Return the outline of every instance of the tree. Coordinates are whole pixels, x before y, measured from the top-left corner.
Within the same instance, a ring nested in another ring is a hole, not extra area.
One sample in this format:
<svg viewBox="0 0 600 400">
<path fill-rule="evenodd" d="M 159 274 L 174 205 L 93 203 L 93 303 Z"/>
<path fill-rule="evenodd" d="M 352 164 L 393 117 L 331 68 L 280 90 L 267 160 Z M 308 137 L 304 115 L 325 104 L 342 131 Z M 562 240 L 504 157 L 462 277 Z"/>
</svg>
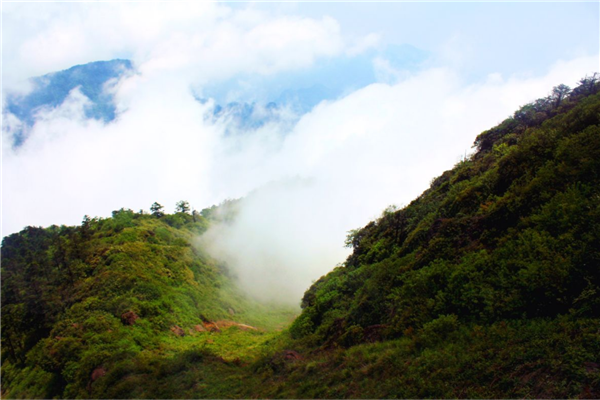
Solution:
<svg viewBox="0 0 600 400">
<path fill-rule="evenodd" d="M 572 95 L 578 96 L 581 95 L 586 96 L 591 95 L 597 92 L 599 88 L 599 84 L 600 74 L 595 73 L 591 76 L 587 76 L 583 78 L 579 81 L 579 85 L 572 91 Z"/>
<path fill-rule="evenodd" d="M 552 101 L 553 100 L 555 108 L 559 107 L 562 101 L 568 96 L 571 91 L 570 87 L 566 85 L 562 84 L 553 88 L 551 96 Z"/>
<path fill-rule="evenodd" d="M 164 212 L 163 211 L 164 207 L 160 204 L 158 202 L 154 202 L 150 208 L 152 215 L 157 216 L 155 217 L 160 218 L 164 216 Z"/>
<path fill-rule="evenodd" d="M 83 218 L 80 231 L 81 233 L 82 238 L 87 239 L 89 238 L 90 234 L 91 222 L 91 218 L 87 215 L 86 214 Z"/>
<path fill-rule="evenodd" d="M 182 200 L 176 203 L 176 212 L 187 213 L 189 213 L 190 210 L 190 206 L 188 202 Z"/>
</svg>

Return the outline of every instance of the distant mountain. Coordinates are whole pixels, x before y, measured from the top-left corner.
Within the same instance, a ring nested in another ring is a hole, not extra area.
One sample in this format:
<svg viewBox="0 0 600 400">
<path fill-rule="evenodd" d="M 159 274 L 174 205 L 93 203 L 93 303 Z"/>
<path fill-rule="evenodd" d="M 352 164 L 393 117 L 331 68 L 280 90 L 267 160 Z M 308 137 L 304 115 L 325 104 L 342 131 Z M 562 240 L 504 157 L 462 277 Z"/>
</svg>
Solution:
<svg viewBox="0 0 600 400">
<path fill-rule="evenodd" d="M 197 98 L 201 103 L 207 101 L 207 97 L 215 99 L 216 105 L 208 117 L 215 121 L 226 122 L 226 134 L 234 134 L 259 128 L 270 122 L 280 122 L 285 118 L 287 123 L 292 124 L 302 115 L 312 110 L 316 105 L 325 100 L 332 100 L 377 81 L 373 63 L 374 58 L 386 60 L 390 68 L 401 71 L 415 71 L 430 56 L 427 52 L 409 45 L 389 45 L 380 51 L 371 50 L 359 56 L 322 61 L 312 69 L 259 78 L 243 77 L 242 81 L 248 80 L 253 90 L 264 90 L 260 102 L 242 95 L 238 101 L 228 101 L 230 92 L 239 93 L 241 83 L 238 78 L 210 85 L 206 89 L 208 96 Z M 24 126 L 13 134 L 13 146 L 18 147 L 26 140 L 27 132 L 34 124 L 38 113 L 61 105 L 73 89 L 78 88 L 92 103 L 85 108 L 85 117 L 107 122 L 114 120 L 116 111 L 110 84 L 134 70 L 132 61 L 123 59 L 106 61 L 95 61 L 31 79 L 33 90 L 25 95 L 7 93 L 4 112 L 9 112 L 19 119 Z"/>
<path fill-rule="evenodd" d="M 224 132 L 229 135 L 257 129 L 270 122 L 284 122 L 290 125 L 294 123 L 303 115 L 309 112 L 317 105 L 325 100 L 333 100 L 339 95 L 337 91 L 316 83 L 310 87 L 295 89 L 286 89 L 273 101 L 265 103 L 231 102 L 224 105 L 217 104 L 213 109 L 211 117 L 213 122 L 220 121 L 228 123 Z M 200 102 L 207 102 L 203 98 Z"/>
<path fill-rule="evenodd" d="M 231 130 L 255 129 L 269 122 L 282 120 L 283 115 L 293 122 L 325 100 L 335 100 L 345 95 L 383 79 L 389 83 L 395 83 L 394 72 L 409 74 L 418 70 L 430 56 L 428 52 L 407 44 L 389 45 L 382 49 L 371 49 L 359 55 L 320 60 L 312 67 L 269 76 L 247 76 L 235 77 L 227 81 L 210 84 L 203 88 L 205 96 L 200 102 L 212 97 L 218 105 L 214 109 L 214 117 L 221 120 L 228 119 Z M 379 72 L 375 60 L 385 62 L 387 67 L 386 74 Z M 233 92 L 236 96 L 236 102 L 229 101 Z"/>
<path fill-rule="evenodd" d="M 319 84 L 315 84 L 309 87 L 296 89 L 285 89 L 273 101 L 263 102 L 230 102 L 223 105 L 217 103 L 208 117 L 214 122 L 226 122 L 225 133 L 229 135 L 257 129 L 271 122 L 284 122 L 292 124 L 322 101 L 335 99 L 338 93 L 334 90 Z M 203 98 L 196 98 L 199 102 L 206 103 L 209 99 Z"/>
<path fill-rule="evenodd" d="M 98 61 L 72 67 L 65 70 L 51 73 L 30 79 L 34 89 L 26 95 L 7 94 L 4 112 L 13 113 L 23 124 L 23 128 L 13 134 L 13 146 L 18 147 L 26 140 L 27 130 L 33 126 L 40 111 L 61 106 L 71 91 L 77 88 L 89 99 L 91 104 L 85 108 L 85 116 L 108 123 L 116 118 L 116 112 L 113 94 L 110 89 L 110 84 L 135 70 L 130 60 L 115 59 L 108 61 Z M 315 85 L 315 87 L 295 90 L 289 89 L 284 91 L 278 99 L 264 104 L 241 102 L 232 102 L 222 105 L 217 104 L 208 117 L 215 121 L 227 122 L 226 133 L 231 134 L 256 129 L 269 122 L 281 120 L 283 108 L 287 107 L 298 115 L 302 115 L 323 99 L 331 97 L 331 93 L 321 85 Z M 207 99 L 196 98 L 203 104 Z"/>
<path fill-rule="evenodd" d="M 226 133 L 231 134 L 235 132 L 257 129 L 269 122 L 278 121 L 281 119 L 280 107 L 276 103 L 272 102 L 265 105 L 261 105 L 254 103 L 246 103 L 232 102 L 223 106 L 217 105 L 213 108 L 212 117 L 213 121 L 221 120 L 227 122 Z"/>
<path fill-rule="evenodd" d="M 30 79 L 34 89 L 26 95 L 7 94 L 5 110 L 15 115 L 25 126 L 25 130 L 35 123 L 36 113 L 45 108 L 52 108 L 60 106 L 73 89 L 78 88 L 91 101 L 91 105 L 85 108 L 85 114 L 88 118 L 92 118 L 106 122 L 112 121 L 115 117 L 115 106 L 113 100 L 113 94 L 105 87 L 114 79 L 118 79 L 127 73 L 133 71 L 132 63 L 128 60 L 115 59 L 110 61 L 100 61 L 74 66 L 66 70 L 52 73 Z M 24 131 L 15 133 L 14 145 L 19 146 L 25 138 Z"/>
</svg>

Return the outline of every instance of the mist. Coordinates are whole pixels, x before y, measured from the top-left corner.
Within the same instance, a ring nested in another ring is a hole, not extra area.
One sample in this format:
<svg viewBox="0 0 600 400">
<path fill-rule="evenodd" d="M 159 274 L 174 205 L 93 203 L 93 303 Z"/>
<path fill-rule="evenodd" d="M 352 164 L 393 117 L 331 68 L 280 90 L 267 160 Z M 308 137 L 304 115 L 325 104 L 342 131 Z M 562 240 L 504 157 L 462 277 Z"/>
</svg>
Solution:
<svg viewBox="0 0 600 400">
<path fill-rule="evenodd" d="M 512 79 L 505 81 L 492 75 L 486 83 L 464 87 L 452 70 L 431 69 L 394 85 L 380 84 L 372 85 L 334 102 L 323 102 L 310 113 L 302 117 L 289 133 L 282 134 L 272 125 L 242 138 L 223 138 L 218 144 L 229 151 L 222 151 L 214 171 L 224 192 L 227 186 L 248 188 L 248 194 L 238 203 L 236 217 L 232 222 L 214 224 L 200 240 L 213 256 L 225 262 L 236 274 L 241 287 L 258 299 L 297 304 L 310 284 L 345 260 L 350 250 L 343 247 L 347 231 L 363 226 L 380 215 L 388 205 L 406 205 L 429 187 L 429 182 L 471 152 L 471 146 L 476 136 L 511 114 L 516 107 L 548 92 L 554 81 L 574 81 L 595 62 L 591 59 L 558 64 L 546 76 L 535 79 Z M 241 145 L 232 147 L 231 140 Z"/>
</svg>

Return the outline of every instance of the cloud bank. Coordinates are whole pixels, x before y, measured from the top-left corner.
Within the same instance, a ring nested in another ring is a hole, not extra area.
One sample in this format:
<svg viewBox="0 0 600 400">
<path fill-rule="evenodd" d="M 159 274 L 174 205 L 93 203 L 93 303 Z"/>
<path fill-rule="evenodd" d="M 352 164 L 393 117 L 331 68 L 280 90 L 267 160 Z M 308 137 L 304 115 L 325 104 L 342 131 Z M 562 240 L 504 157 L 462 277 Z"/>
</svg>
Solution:
<svg viewBox="0 0 600 400">
<path fill-rule="evenodd" d="M 469 153 L 475 136 L 507 117 L 519 106 L 546 94 L 558 82 L 575 82 L 594 68 L 595 57 L 557 64 L 546 76 L 527 79 L 505 79 L 492 75 L 485 83 L 464 86 L 455 73 L 444 68 L 425 71 L 395 85 L 374 84 L 334 102 L 325 102 L 303 117 L 284 139 L 269 131 L 259 132 L 248 138 L 230 140 L 247 142 L 233 150 L 224 152 L 213 170 L 221 179 L 216 183 L 225 193 L 228 187 L 240 196 L 255 188 L 260 188 L 242 201 L 238 217 L 233 223 L 212 227 L 204 239 L 218 257 L 228 262 L 238 273 L 243 286 L 251 293 L 262 299 L 288 300 L 295 305 L 310 283 L 344 260 L 349 250 L 342 247 L 347 231 L 364 225 L 376 217 L 390 204 L 405 205 L 428 187 L 430 181 Z M 220 141 L 220 150 L 233 148 L 225 139 Z"/>
<path fill-rule="evenodd" d="M 169 211 L 182 198 L 200 210 L 228 198 L 244 197 L 237 219 L 231 225 L 215 225 L 202 240 L 213 254 L 229 264 L 249 293 L 266 300 L 287 300 L 296 305 L 306 287 L 345 259 L 344 239 L 347 231 L 365 224 L 390 204 L 406 204 L 427 188 L 430 180 L 452 166 L 468 151 L 476 135 L 507 117 L 519 106 L 546 94 L 558 83 L 572 84 L 597 68 L 597 57 L 583 57 L 556 63 L 544 76 L 506 77 L 491 73 L 486 81 L 466 83 L 456 68 L 438 66 L 364 87 L 334 101 L 323 101 L 308 114 L 270 122 L 257 129 L 230 136 L 226 121 L 206 118 L 215 102 L 199 103 L 194 96 L 208 83 L 242 74 L 272 74 L 311 66 L 317 59 L 357 53 L 376 44 L 380 37 L 373 33 L 351 43 L 344 39 L 340 25 L 330 17 L 315 19 L 274 15 L 248 8 L 235 10 L 213 3 L 190 5 L 177 4 L 168 7 L 127 4 L 113 6 L 80 4 L 64 10 L 54 6 L 35 21 L 27 5 L 13 9 L 8 25 L 31 24 L 20 41 L 7 46 L 16 59 L 5 72 L 13 88 L 26 90 L 21 78 L 123 53 L 132 57 L 139 73 L 122 78 L 114 87 L 118 118 L 107 124 L 85 118 L 84 109 L 89 100 L 76 88 L 59 108 L 41 110 L 25 144 L 13 150 L 4 139 L 2 167 L 3 200 L 2 235 L 13 233 L 28 225 L 78 224 L 84 215 L 108 216 L 116 208 L 147 209 L 154 200 L 166 205 Z M 20 123 L 8 114 L 4 119 L 3 136 Z"/>
</svg>

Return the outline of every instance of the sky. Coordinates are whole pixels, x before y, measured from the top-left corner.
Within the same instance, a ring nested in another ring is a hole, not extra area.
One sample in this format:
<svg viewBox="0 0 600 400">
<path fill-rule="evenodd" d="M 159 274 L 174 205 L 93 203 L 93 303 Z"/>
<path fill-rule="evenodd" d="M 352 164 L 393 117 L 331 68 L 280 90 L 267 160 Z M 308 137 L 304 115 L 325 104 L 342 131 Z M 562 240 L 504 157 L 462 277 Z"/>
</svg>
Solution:
<svg viewBox="0 0 600 400">
<path fill-rule="evenodd" d="M 548 94 L 557 84 L 575 85 L 579 79 L 599 70 L 599 2 L 535 2 L 257 3 L 172 2 L 168 3 L 2 3 L 2 100 L 34 90 L 30 78 L 95 61 L 120 58 L 133 61 L 134 71 L 104 85 L 114 100 L 118 117 L 108 122 L 88 118 L 84 109 L 91 101 L 76 87 L 60 106 L 40 108 L 22 146 L 14 147 L 10 136 L 24 123 L 2 107 L 2 237 L 28 226 L 79 225 L 84 215 L 106 217 L 119 208 L 146 209 L 156 200 L 170 212 L 182 198 L 199 210 L 232 198 L 244 198 L 239 217 L 232 225 L 212 227 L 200 241 L 236 271 L 247 290 L 259 298 L 297 301 L 309 284 L 343 261 L 350 251 L 342 246 L 348 230 L 365 225 L 390 205 L 404 206 L 426 189 L 431 180 L 469 154 L 475 136 L 511 115 L 520 106 Z M 258 114 L 268 102 L 278 103 L 278 117 L 253 128 L 234 126 L 231 118 L 209 118 L 216 106 L 233 102 L 254 104 Z M 304 98 L 301 108 L 289 99 Z"/>
</svg>

